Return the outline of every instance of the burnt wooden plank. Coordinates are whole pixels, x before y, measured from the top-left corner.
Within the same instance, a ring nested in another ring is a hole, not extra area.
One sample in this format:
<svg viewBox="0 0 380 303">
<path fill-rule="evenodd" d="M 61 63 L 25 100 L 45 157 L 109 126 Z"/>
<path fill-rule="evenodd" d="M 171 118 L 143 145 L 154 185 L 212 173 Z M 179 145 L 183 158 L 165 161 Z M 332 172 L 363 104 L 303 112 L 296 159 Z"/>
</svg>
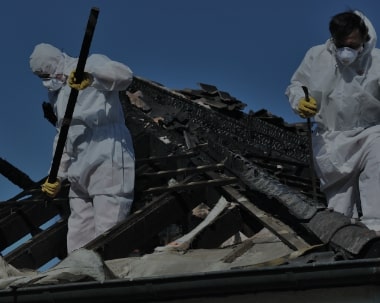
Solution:
<svg viewBox="0 0 380 303">
<path fill-rule="evenodd" d="M 237 179 L 238 178 L 232 177 L 223 177 L 225 178 L 215 179 L 211 180 L 197 181 L 186 183 L 182 183 L 165 186 L 148 188 L 149 189 L 144 190 L 145 193 L 149 193 L 167 191 L 171 191 L 182 190 L 191 189 L 197 187 L 209 187 L 222 186 L 227 184 L 236 183 Z"/>
<path fill-rule="evenodd" d="M 10 212 L 9 215 L 0 220 L 0 250 L 2 250 L 21 239 L 26 235 L 30 233 L 35 233 L 37 228 L 58 214 L 60 214 L 60 210 L 54 205 L 50 204 L 36 203 L 30 202 L 30 205 L 24 203 L 22 207 L 15 207 L 13 210 L 9 209 Z M 15 202 L 16 205 L 19 202 Z"/>
<path fill-rule="evenodd" d="M 161 161 L 166 162 L 164 161 L 169 161 L 186 158 L 190 158 L 195 156 L 198 154 L 195 152 L 189 152 L 187 153 L 177 154 L 162 156 L 151 156 L 146 158 L 142 158 L 136 159 L 136 163 L 139 164 L 147 163 L 152 162 Z"/>
<path fill-rule="evenodd" d="M 30 177 L 20 170 L 4 159 L 0 157 L 0 174 L 1 174 L 14 184 L 25 190 L 36 186 L 38 184 L 37 183 L 33 181 Z"/>
<path fill-rule="evenodd" d="M 295 250 L 303 250 L 310 246 L 307 242 L 300 238 L 296 232 L 287 225 L 257 207 L 250 201 L 236 190 L 230 186 L 224 186 L 223 188 L 243 209 L 247 211 L 257 220 L 265 227 L 278 237 L 282 241 L 291 248 Z"/>
<path fill-rule="evenodd" d="M 188 167 L 180 168 L 173 170 L 168 170 L 142 173 L 138 176 L 143 178 L 148 177 L 152 177 L 171 176 L 175 176 L 179 174 L 193 173 L 197 172 L 197 173 L 206 171 L 211 170 L 221 169 L 225 166 L 222 164 L 217 164 L 213 165 L 207 165 L 192 167 Z"/>
<path fill-rule="evenodd" d="M 66 241 L 67 229 L 67 220 L 61 220 L 49 228 L 18 247 L 5 256 L 4 255 L 4 260 L 17 268 L 37 269 L 55 257 L 62 259 L 67 255 Z"/>
</svg>

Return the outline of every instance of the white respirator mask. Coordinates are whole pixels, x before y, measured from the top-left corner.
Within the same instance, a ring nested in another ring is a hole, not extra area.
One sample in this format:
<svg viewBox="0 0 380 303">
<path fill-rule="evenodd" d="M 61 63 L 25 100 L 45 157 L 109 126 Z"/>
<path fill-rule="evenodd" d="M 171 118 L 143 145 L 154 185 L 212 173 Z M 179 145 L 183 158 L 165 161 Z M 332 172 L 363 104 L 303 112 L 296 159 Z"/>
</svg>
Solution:
<svg viewBox="0 0 380 303">
<path fill-rule="evenodd" d="M 361 48 L 357 50 L 347 47 L 341 47 L 343 48 L 338 48 L 336 52 L 336 55 L 340 62 L 344 65 L 349 65 L 355 61 L 358 55 L 362 50 L 363 49 L 361 46 Z"/>
<path fill-rule="evenodd" d="M 47 88 L 50 91 L 54 91 L 59 90 L 63 85 L 64 83 L 65 82 L 59 79 L 53 78 L 51 79 L 47 79 L 42 81 L 43 86 Z"/>
</svg>

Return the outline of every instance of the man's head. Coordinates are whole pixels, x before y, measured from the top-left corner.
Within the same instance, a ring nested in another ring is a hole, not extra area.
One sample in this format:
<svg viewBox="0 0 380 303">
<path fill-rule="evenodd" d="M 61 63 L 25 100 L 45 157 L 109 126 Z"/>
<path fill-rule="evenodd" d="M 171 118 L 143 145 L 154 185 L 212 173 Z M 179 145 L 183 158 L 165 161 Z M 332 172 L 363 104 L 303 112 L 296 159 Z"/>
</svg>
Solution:
<svg viewBox="0 0 380 303">
<path fill-rule="evenodd" d="M 340 13 L 332 17 L 329 25 L 329 29 L 334 43 L 337 48 L 349 47 L 350 48 L 356 50 L 360 49 L 364 43 L 370 40 L 370 37 L 368 33 L 368 29 L 363 19 L 359 15 L 352 11 L 348 11 L 346 12 Z"/>
<path fill-rule="evenodd" d="M 53 74 L 57 73 L 57 68 L 60 62 L 63 58 L 63 54 L 60 50 L 53 46 L 45 43 L 40 44 L 36 45 L 30 57 L 30 67 L 33 73 L 37 75 L 48 74 Z"/>
<path fill-rule="evenodd" d="M 37 45 L 36 45 L 30 57 L 30 67 L 33 73 L 42 79 L 42 84 L 50 91 L 55 91 L 59 89 L 65 84 L 66 78 L 63 73 L 64 55 L 60 50 L 53 46 L 49 44 L 42 43 Z"/>
</svg>

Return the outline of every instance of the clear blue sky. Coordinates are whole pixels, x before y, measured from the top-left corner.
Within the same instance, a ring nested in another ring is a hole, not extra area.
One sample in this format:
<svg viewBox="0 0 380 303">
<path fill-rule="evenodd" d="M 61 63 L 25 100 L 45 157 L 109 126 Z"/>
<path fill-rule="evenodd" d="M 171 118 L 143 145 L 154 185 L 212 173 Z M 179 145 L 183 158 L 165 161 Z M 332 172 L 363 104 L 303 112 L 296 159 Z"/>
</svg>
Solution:
<svg viewBox="0 0 380 303">
<path fill-rule="evenodd" d="M 73 56 L 78 56 L 91 6 L 97 6 L 100 12 L 90 52 L 105 54 L 130 66 L 135 75 L 159 82 L 172 89 L 198 88 L 197 83 L 201 82 L 215 85 L 248 105 L 246 109 L 256 111 L 264 108 L 290 122 L 301 121 L 290 109 L 284 92 L 291 76 L 309 47 L 323 43 L 329 38 L 328 25 L 331 16 L 349 8 L 362 10 L 373 23 L 376 29 L 380 32 L 380 0 L 331 0 L 327 1 L 275 0 L 258 1 L 250 0 L 193 0 L 189 1 L 167 0 L 140 0 L 136 1 L 118 0 L 88 1 L 14 0 L 4 2 L 0 11 L 0 28 L 2 40 L 0 63 L 1 69 L 0 156 L 23 171 L 36 181 L 47 175 L 52 155 L 51 147 L 55 129 L 43 118 L 41 103 L 46 100 L 46 91 L 29 69 L 29 56 L 36 43 L 49 42 Z M 0 200 L 6 200 L 21 191 L 0 174 Z"/>
</svg>

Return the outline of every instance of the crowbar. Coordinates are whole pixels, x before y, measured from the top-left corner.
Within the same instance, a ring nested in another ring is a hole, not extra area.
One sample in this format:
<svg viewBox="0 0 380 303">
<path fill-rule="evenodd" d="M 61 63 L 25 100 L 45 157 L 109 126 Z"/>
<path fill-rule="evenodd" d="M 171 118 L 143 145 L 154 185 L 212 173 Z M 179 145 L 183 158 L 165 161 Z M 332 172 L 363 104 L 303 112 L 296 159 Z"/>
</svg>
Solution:
<svg viewBox="0 0 380 303">
<path fill-rule="evenodd" d="M 73 114 L 79 91 L 72 88 L 70 92 L 69 98 L 65 113 L 59 133 L 59 135 L 50 171 L 48 179 L 48 183 L 53 183 L 56 181 L 59 168 L 62 156 Z M 80 83 L 83 79 L 85 66 L 89 52 L 90 47 L 99 12 L 98 8 L 93 7 L 91 10 L 82 44 L 75 74 L 76 78 L 76 83 Z"/>
<path fill-rule="evenodd" d="M 314 170 L 314 158 L 313 154 L 312 137 L 312 131 L 311 120 L 308 116 L 307 120 L 308 136 L 308 140 L 310 153 L 309 158 L 310 172 L 310 176 L 312 183 L 313 195 L 313 199 L 316 203 L 317 201 L 316 181 Z M 310 100 L 308 89 L 306 86 L 302 86 L 305 96 L 305 100 L 309 102 Z"/>
</svg>

